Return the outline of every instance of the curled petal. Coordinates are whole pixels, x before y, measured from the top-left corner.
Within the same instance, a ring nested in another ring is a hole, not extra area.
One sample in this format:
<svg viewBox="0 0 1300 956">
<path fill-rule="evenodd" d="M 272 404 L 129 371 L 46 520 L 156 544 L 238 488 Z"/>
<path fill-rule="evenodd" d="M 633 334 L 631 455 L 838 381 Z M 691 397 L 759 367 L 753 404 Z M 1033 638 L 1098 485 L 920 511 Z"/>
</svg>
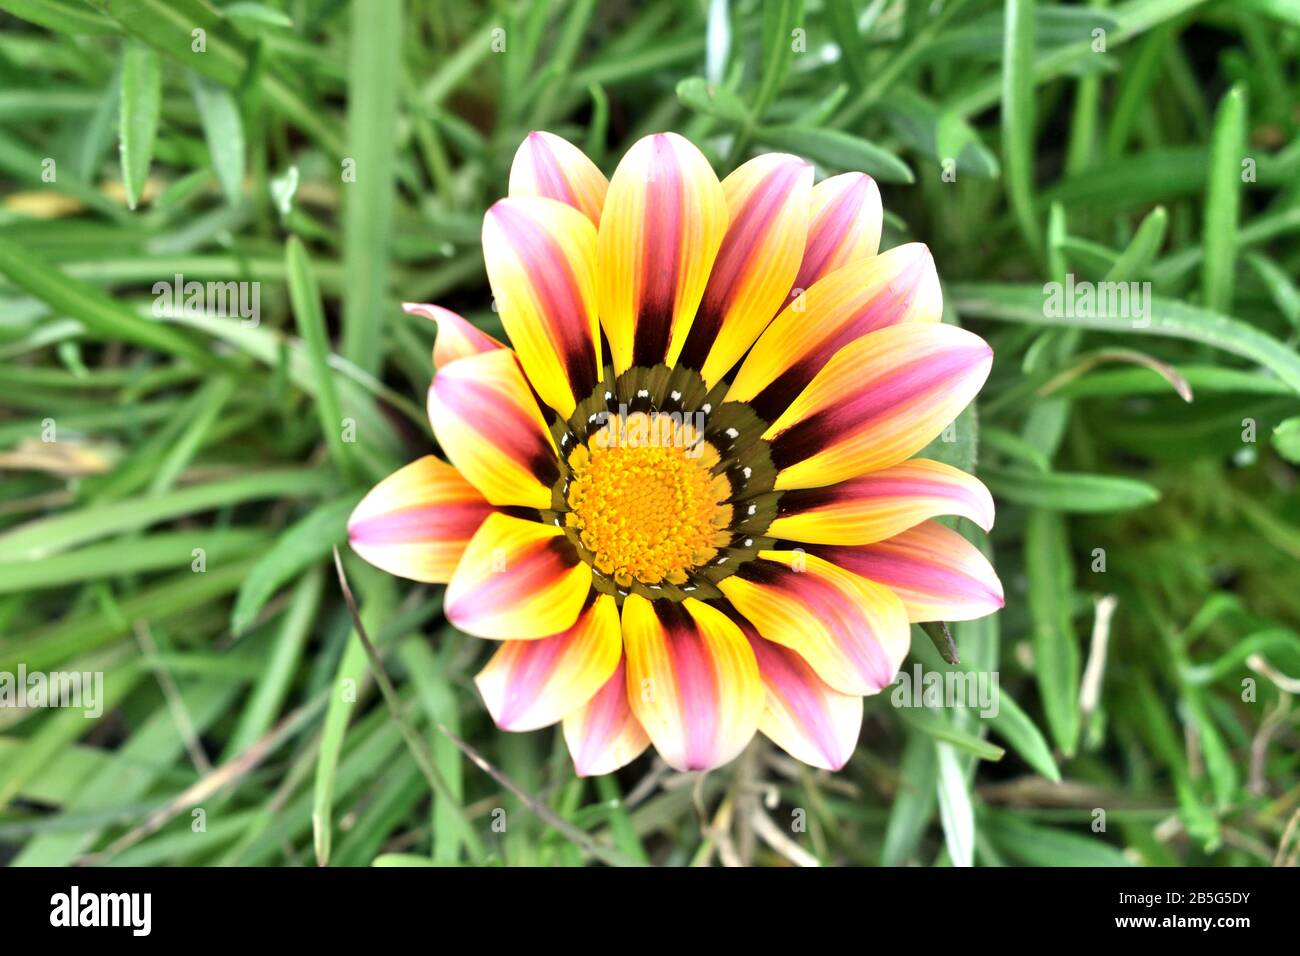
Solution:
<svg viewBox="0 0 1300 956">
<path fill-rule="evenodd" d="M 499 201 L 490 208 L 484 218 L 482 240 L 487 271 L 502 324 L 529 379 L 543 401 L 567 419 L 578 401 L 588 396 L 601 378 L 599 334 L 595 303 L 596 230 L 589 220 L 571 206 L 546 198 L 512 198 Z"/>
<path fill-rule="evenodd" d="M 761 155 L 740 166 L 722 182 L 730 218 L 728 229 L 713 265 L 701 303 L 677 363 L 697 369 L 709 387 L 725 374 L 754 342 L 782 302 L 801 262 L 808 225 L 813 169 L 806 161 L 791 155 L 774 153 Z"/>
<path fill-rule="evenodd" d="M 409 314 L 418 315 L 431 320 L 438 324 L 433 353 L 433 363 L 436 370 L 457 359 L 482 352 L 504 348 L 503 344 L 482 331 L 455 312 L 433 304 L 403 303 L 403 310 Z"/>
<path fill-rule="evenodd" d="M 497 512 L 488 517 L 470 541 L 445 591 L 444 608 L 447 619 L 462 631 L 480 637 L 503 640 L 532 640 L 562 633 L 573 626 L 588 597 L 591 584 L 591 571 L 559 528 Z"/>
<path fill-rule="evenodd" d="M 531 391 L 511 351 L 498 349 L 463 358 L 444 366 L 436 375 L 427 400 L 430 420 L 439 443 L 458 470 L 493 504 L 551 508 L 552 488 L 559 475 L 556 447 Z"/>
<path fill-rule="evenodd" d="M 610 773 L 628 764 L 642 753 L 650 744 L 649 738 L 631 710 L 628 698 L 625 660 L 620 659 L 613 674 L 589 702 L 564 716 L 563 733 L 578 776 L 583 777 Z"/>
<path fill-rule="evenodd" d="M 586 704 L 614 673 L 623 654 L 618 611 L 612 595 L 594 596 L 568 631 L 538 640 L 506 640 L 474 680 L 498 728 L 511 731 L 528 731 L 551 725 Z"/>
<path fill-rule="evenodd" d="M 755 344 L 737 374 L 726 398 L 750 403 L 760 415 L 770 421 L 779 415 L 793 397 L 806 387 L 837 351 L 864 335 L 894 325 L 909 322 L 939 322 L 942 310 L 940 285 L 932 257 L 924 244 L 912 243 L 889 250 L 877 257 L 857 260 L 819 280 L 780 313 Z"/>
<path fill-rule="evenodd" d="M 792 490 L 782 493 L 777 504 L 777 516 L 765 533 L 770 536 L 799 542 L 827 544 L 866 544 L 890 538 L 928 519 L 943 515 L 959 515 L 970 519 L 988 532 L 994 521 L 994 503 L 988 490 L 977 478 L 941 462 L 924 459 L 914 459 L 829 486 Z"/>
<path fill-rule="evenodd" d="M 517 150 L 510 171 L 508 193 L 510 197 L 541 197 L 560 201 L 578 210 L 595 225 L 599 222 L 608 184 L 604 175 L 581 150 L 563 138 L 550 132 L 535 131 L 528 134 Z"/>
<path fill-rule="evenodd" d="M 993 567 L 978 549 L 957 532 L 935 522 L 927 521 L 887 540 L 868 545 L 818 547 L 814 549 L 818 555 L 862 577 L 885 585 L 902 599 L 911 622 L 972 620 L 992 613 L 1004 606 L 1003 587 Z"/>
<path fill-rule="evenodd" d="M 389 573 L 421 582 L 444 583 L 449 580 L 466 546 L 486 517 L 495 510 L 453 467 L 430 455 L 408 464 L 380 482 L 359 502 L 348 521 L 349 542 L 353 550 L 369 563 Z"/>
<path fill-rule="evenodd" d="M 931 323 L 888 327 L 864 336 L 839 350 L 762 437 L 772 442 L 772 457 L 778 471 L 775 487 L 779 490 L 822 486 L 897 464 L 926 446 L 975 396 L 989 374 L 993 352 L 982 339 L 956 326 Z"/>
<path fill-rule="evenodd" d="M 707 160 L 694 145 L 675 133 L 658 133 L 639 140 L 623 157 L 610 182 L 598 235 L 598 295 L 600 320 L 608 339 L 615 373 L 621 373 L 633 365 L 674 364 L 685 340 L 727 226 L 728 216 L 724 192 Z"/>
<path fill-rule="evenodd" d="M 838 771 L 851 757 L 859 735 L 863 716 L 863 699 L 858 695 L 841 693 L 824 682 L 800 655 L 787 648 L 759 637 L 751 628 L 747 633 L 756 657 L 766 696 L 764 710 L 759 723 L 760 731 L 793 757 L 808 765 Z"/>
<path fill-rule="evenodd" d="M 828 685 L 845 694 L 864 695 L 876 693 L 892 681 L 909 647 L 910 637 L 904 604 L 887 588 L 847 572 L 816 555 L 792 551 L 760 551 L 758 557 L 718 585 L 739 613 L 747 619 L 762 637 L 797 652 Z"/>
<path fill-rule="evenodd" d="M 692 599 L 681 602 L 651 601 L 634 594 L 624 599 L 623 630 L 628 666 L 627 692 L 633 711 L 666 762 L 681 771 L 710 769 L 733 760 L 754 735 L 763 704 L 763 691 L 753 652 L 737 625 L 719 610 Z"/>
</svg>

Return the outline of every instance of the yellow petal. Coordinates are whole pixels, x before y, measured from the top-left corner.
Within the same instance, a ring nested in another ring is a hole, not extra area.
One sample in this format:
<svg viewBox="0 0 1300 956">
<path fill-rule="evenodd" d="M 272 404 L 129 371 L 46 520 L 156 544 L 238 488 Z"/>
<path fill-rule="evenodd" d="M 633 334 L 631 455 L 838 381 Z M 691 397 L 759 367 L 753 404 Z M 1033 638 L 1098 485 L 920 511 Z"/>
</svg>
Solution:
<svg viewBox="0 0 1300 956">
<path fill-rule="evenodd" d="M 722 182 L 731 221 L 715 261 L 702 300 L 677 364 L 697 369 L 711 388 L 750 347 L 782 303 L 799 269 L 808 227 L 813 171 L 811 165 L 795 156 L 774 153 L 761 155 L 740 166 Z"/>
<path fill-rule="evenodd" d="M 637 141 L 622 159 L 611 180 L 599 226 L 597 283 L 600 320 L 609 342 L 615 373 L 620 373 L 634 365 L 674 364 L 685 340 L 727 226 L 728 217 L 724 192 L 707 160 L 694 145 L 675 133 L 658 133 Z"/>
<path fill-rule="evenodd" d="M 548 198 L 514 198 L 497 201 L 485 215 L 482 236 L 487 271 L 502 324 L 532 385 L 543 401 L 566 419 L 572 414 L 577 402 L 587 397 L 602 377 L 595 298 L 596 231 L 590 221 L 572 207 Z"/>
<path fill-rule="evenodd" d="M 865 335 L 838 351 L 763 436 L 772 443 L 772 459 L 778 470 L 775 489 L 818 487 L 898 464 L 928 444 L 973 399 L 989 374 L 993 352 L 982 339 L 958 327 L 931 323 L 892 326 Z"/>
<path fill-rule="evenodd" d="M 717 609 L 695 600 L 652 602 L 632 593 L 623 604 L 623 632 L 628 665 L 628 696 L 634 713 L 665 761 L 679 771 L 710 769 L 733 760 L 754 735 L 763 704 L 763 691 L 752 649 L 736 624 Z"/>
<path fill-rule="evenodd" d="M 528 134 L 518 148 L 511 166 L 508 195 L 512 197 L 541 197 L 560 201 L 578 210 L 595 225 L 599 223 L 608 185 L 607 179 L 581 150 L 560 136 L 546 131 L 535 131 Z"/>
<path fill-rule="evenodd" d="M 349 542 L 354 551 L 369 563 L 397 576 L 430 583 L 444 583 L 449 580 L 468 542 L 486 517 L 495 510 L 453 467 L 430 455 L 408 464 L 379 483 L 357 505 L 348 522 Z"/>
<path fill-rule="evenodd" d="M 512 352 L 500 348 L 459 359 L 443 367 L 436 375 L 428 397 L 429 417 L 438 442 L 456 467 L 492 504 L 551 508 L 552 486 L 560 476 L 553 438 Z"/>
<path fill-rule="evenodd" d="M 470 541 L 448 585 L 443 602 L 446 618 L 462 631 L 480 637 L 503 640 L 544 638 L 566 631 L 574 624 L 589 595 L 592 573 L 559 528 L 497 512 L 488 517 Z"/>
</svg>

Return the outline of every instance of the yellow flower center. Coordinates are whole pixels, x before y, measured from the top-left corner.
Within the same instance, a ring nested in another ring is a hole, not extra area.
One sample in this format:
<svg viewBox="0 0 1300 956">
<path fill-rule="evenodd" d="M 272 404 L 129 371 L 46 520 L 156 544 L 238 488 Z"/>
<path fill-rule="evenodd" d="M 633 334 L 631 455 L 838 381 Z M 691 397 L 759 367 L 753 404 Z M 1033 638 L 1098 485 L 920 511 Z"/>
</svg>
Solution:
<svg viewBox="0 0 1300 956">
<path fill-rule="evenodd" d="M 677 416 L 635 413 L 624 418 L 614 416 L 583 446 L 576 448 L 569 460 L 572 476 L 568 488 L 566 525 L 576 530 L 584 547 L 593 555 L 593 565 L 624 588 L 634 580 L 646 584 L 685 584 L 690 570 L 709 561 L 730 538 L 724 530 L 731 521 L 730 485 L 725 475 L 713 475 L 710 470 L 719 460 L 717 452 L 704 440 L 695 426 Z"/>
</svg>

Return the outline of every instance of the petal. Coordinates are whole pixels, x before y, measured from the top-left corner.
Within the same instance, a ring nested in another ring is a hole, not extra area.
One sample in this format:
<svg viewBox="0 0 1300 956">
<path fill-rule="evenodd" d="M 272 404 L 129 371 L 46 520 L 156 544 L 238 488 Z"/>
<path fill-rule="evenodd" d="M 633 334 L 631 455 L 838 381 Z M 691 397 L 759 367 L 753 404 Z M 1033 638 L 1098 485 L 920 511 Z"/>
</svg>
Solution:
<svg viewBox="0 0 1300 956">
<path fill-rule="evenodd" d="M 939 322 L 942 310 L 941 290 L 932 258 L 924 244 L 912 243 L 892 249 L 879 256 L 854 262 L 818 281 L 776 317 L 757 342 L 737 374 L 726 399 L 749 402 L 761 416 L 770 421 L 777 417 L 839 350 L 867 333 L 905 322 Z"/>
<path fill-rule="evenodd" d="M 863 699 L 857 695 L 840 693 L 825 683 L 798 653 L 759 637 L 751 628 L 747 634 L 755 654 L 766 694 L 765 707 L 759 723 L 760 731 L 793 757 L 809 765 L 831 770 L 840 770 L 852 755 L 859 735 L 863 716 Z"/>
<path fill-rule="evenodd" d="M 583 777 L 610 773 L 631 762 L 649 746 L 650 740 L 631 710 L 628 698 L 625 660 L 620 659 L 613 675 L 589 702 L 564 717 L 563 733 L 578 776 Z"/>
<path fill-rule="evenodd" d="M 627 685 L 631 708 L 666 762 L 680 771 L 709 769 L 732 761 L 753 737 L 763 705 L 763 691 L 752 649 L 736 624 L 721 612 L 694 599 L 652 602 L 633 593 L 623 604 L 623 635 L 628 664 Z"/>
<path fill-rule="evenodd" d="M 446 589 L 443 608 L 447 619 L 462 631 L 480 637 L 505 640 L 531 640 L 559 634 L 573 626 L 590 592 L 591 572 L 560 528 L 500 513 L 490 514 L 470 541 Z"/>
<path fill-rule="evenodd" d="M 959 533 L 931 520 L 891 538 L 865 546 L 815 548 L 817 554 L 858 575 L 887 586 L 902 599 L 911 622 L 972 620 L 990 614 L 1004 606 L 1003 587 L 994 569 L 982 553 Z"/>
<path fill-rule="evenodd" d="M 609 342 L 615 373 L 621 373 L 633 365 L 674 364 L 697 308 L 727 226 L 728 216 L 724 192 L 707 160 L 694 145 L 675 133 L 658 133 L 637 141 L 622 159 L 611 180 L 599 227 L 597 283 L 600 319 Z"/>
<path fill-rule="evenodd" d="M 827 544 L 865 544 L 883 540 L 940 515 L 959 515 L 970 519 L 988 532 L 994 523 L 994 503 L 988 490 L 977 478 L 941 462 L 924 459 L 914 459 L 832 485 L 817 488 L 795 489 L 782 493 L 777 503 L 777 517 L 765 532 L 768 536 L 800 542 Z"/>
<path fill-rule="evenodd" d="M 560 201 L 578 210 L 595 225 L 599 223 L 608 185 L 606 178 L 589 158 L 577 147 L 558 135 L 543 131 L 533 131 L 523 140 L 515 154 L 510 171 L 508 193 L 510 197 L 541 197 Z"/>
<path fill-rule="evenodd" d="M 430 455 L 412 462 L 381 481 L 357 505 L 348 521 L 349 541 L 353 550 L 369 563 L 389 573 L 421 582 L 444 583 L 449 580 L 466 546 L 486 517 L 495 510 L 453 467 Z"/>
<path fill-rule="evenodd" d="M 503 344 L 480 330 L 457 313 L 436 305 L 413 303 L 402 303 L 405 312 L 432 320 L 438 325 L 433 353 L 435 371 L 459 358 L 491 350 L 504 348 Z"/>
<path fill-rule="evenodd" d="M 729 226 L 712 268 L 700 305 L 677 364 L 697 369 L 710 388 L 725 374 L 754 342 L 780 306 L 798 270 L 803 255 L 808 226 L 813 167 L 805 161 L 789 154 L 762 154 L 739 167 L 722 182 L 729 214 Z"/>
<path fill-rule="evenodd" d="M 749 562 L 718 585 L 737 610 L 748 619 L 761 636 L 798 653 L 826 683 L 845 694 L 872 695 L 891 683 L 909 647 L 910 635 L 903 603 L 887 588 L 847 572 L 816 555 L 793 551 L 760 551 L 758 560 Z"/>
<path fill-rule="evenodd" d="M 528 731 L 551 725 L 587 703 L 610 680 L 623 654 L 618 610 L 613 596 L 599 595 L 584 609 L 573 626 L 563 633 L 535 640 L 506 640 L 474 680 L 498 728 L 511 731 Z"/>
<path fill-rule="evenodd" d="M 865 335 L 838 351 L 762 437 L 772 442 L 771 453 L 777 469 L 776 490 L 822 486 L 900 463 L 930 442 L 974 398 L 987 377 L 992 363 L 992 351 L 982 339 L 960 328 L 936 323 L 893 326 Z"/>
<path fill-rule="evenodd" d="M 493 504 L 551 508 L 552 488 L 559 476 L 555 445 L 531 391 L 511 351 L 498 349 L 453 361 L 438 372 L 428 395 L 429 416 L 438 442 L 457 469 Z"/>
<path fill-rule="evenodd" d="M 596 230 L 589 220 L 574 208 L 548 198 L 519 198 L 500 200 L 489 209 L 484 219 L 482 241 L 488 276 L 502 324 L 529 379 L 543 401 L 567 419 L 578 402 L 589 395 L 601 378 L 600 348 L 595 303 Z"/>
<path fill-rule="evenodd" d="M 883 222 L 883 211 L 879 189 L 871 176 L 858 172 L 850 172 L 826 179 L 813 188 L 811 196 L 811 218 L 805 251 L 792 293 L 796 295 L 809 288 L 821 278 L 854 261 L 877 255 Z"/>
</svg>

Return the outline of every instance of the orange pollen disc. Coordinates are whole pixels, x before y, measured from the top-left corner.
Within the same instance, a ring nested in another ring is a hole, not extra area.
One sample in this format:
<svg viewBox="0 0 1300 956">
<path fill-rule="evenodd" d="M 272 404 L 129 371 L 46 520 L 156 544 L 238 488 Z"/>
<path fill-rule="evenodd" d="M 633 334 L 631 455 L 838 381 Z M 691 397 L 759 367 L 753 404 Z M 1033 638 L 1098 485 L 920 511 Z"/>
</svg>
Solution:
<svg viewBox="0 0 1300 956">
<path fill-rule="evenodd" d="M 567 526 L 575 530 L 597 569 L 625 588 L 634 580 L 647 584 L 683 584 L 690 570 L 711 560 L 729 539 L 725 529 L 731 521 L 732 506 L 724 503 L 731 491 L 727 477 L 710 473 L 719 456 L 690 425 L 670 416 L 635 413 L 625 420 L 615 417 L 584 446 L 577 447 L 569 459 L 572 476 L 567 493 Z"/>
</svg>

